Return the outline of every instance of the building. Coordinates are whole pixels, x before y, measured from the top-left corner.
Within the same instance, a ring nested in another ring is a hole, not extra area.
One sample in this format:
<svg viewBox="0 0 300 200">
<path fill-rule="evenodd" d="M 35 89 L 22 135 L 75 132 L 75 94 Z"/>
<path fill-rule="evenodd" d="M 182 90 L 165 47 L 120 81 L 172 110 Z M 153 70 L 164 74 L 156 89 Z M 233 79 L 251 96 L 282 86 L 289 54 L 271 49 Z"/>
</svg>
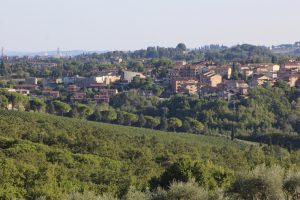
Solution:
<svg viewBox="0 0 300 200">
<path fill-rule="evenodd" d="M 27 79 L 26 77 L 24 84 L 26 84 L 37 85 L 38 81 L 38 79 L 34 77 L 28 77 Z"/>
<path fill-rule="evenodd" d="M 211 71 L 204 73 L 200 75 L 200 81 L 202 86 L 207 85 L 213 87 L 217 87 L 218 84 L 222 83 L 222 76 L 218 74 L 217 75 L 214 71 Z"/>
<path fill-rule="evenodd" d="M 176 93 L 191 94 L 189 95 L 197 94 L 199 89 L 199 82 L 197 78 L 179 77 L 172 79 L 172 85 L 171 83 L 172 88 L 172 92 Z"/>
<path fill-rule="evenodd" d="M 87 94 L 83 92 L 76 92 L 76 94 L 75 92 L 71 98 L 71 102 L 79 101 L 80 102 L 86 100 Z"/>
<path fill-rule="evenodd" d="M 250 85 L 251 87 L 260 86 L 265 84 L 269 84 L 273 85 L 274 82 L 275 81 L 267 76 L 263 75 L 255 75 L 250 81 Z"/>
<path fill-rule="evenodd" d="M 121 76 L 116 74 L 108 73 L 110 74 L 95 76 L 92 77 L 92 81 L 98 84 L 103 84 L 108 85 L 120 80 L 121 78 Z"/>
<path fill-rule="evenodd" d="M 29 95 L 30 93 L 30 91 L 25 89 L 11 89 L 11 88 L 6 91 L 11 92 L 15 92 L 25 95 Z"/>
<path fill-rule="evenodd" d="M 69 92 L 76 92 L 80 90 L 80 87 L 76 86 L 78 85 L 72 84 L 68 86 L 67 89 Z"/>
<path fill-rule="evenodd" d="M 39 90 L 39 86 L 34 84 L 19 84 L 21 85 L 16 85 L 14 88 L 17 90 L 22 90 L 20 89 L 28 90 L 32 92 L 32 91 Z"/>
<path fill-rule="evenodd" d="M 207 71 L 213 71 L 217 74 L 219 74 L 223 77 L 225 76 L 229 79 L 231 78 L 232 74 L 232 67 L 229 65 L 224 65 L 222 66 L 209 66 L 208 68 L 209 70 Z"/>
<path fill-rule="evenodd" d="M 247 95 L 248 93 L 249 86 L 245 81 L 241 80 L 225 80 L 223 84 L 225 85 L 225 89 L 228 93 L 229 92 L 233 94 L 236 94 Z"/>
<path fill-rule="evenodd" d="M 300 62 L 299 62 L 295 60 L 292 59 L 287 62 L 288 63 L 283 64 L 282 68 L 285 69 L 289 70 L 290 69 L 295 69 L 300 70 Z"/>
<path fill-rule="evenodd" d="M 167 79 L 168 82 L 171 83 L 173 78 L 180 77 L 199 77 L 200 75 L 203 71 L 205 67 L 204 65 L 191 65 L 185 64 L 187 65 L 175 65 L 172 69 L 168 70 Z"/>
<path fill-rule="evenodd" d="M 55 98 L 59 98 L 60 96 L 60 92 L 59 91 L 47 90 L 43 90 L 42 93 L 43 96 L 51 97 Z"/>
<path fill-rule="evenodd" d="M 122 71 L 122 77 L 121 75 L 122 80 L 127 81 L 129 83 L 131 83 L 134 77 L 146 78 L 142 73 L 129 71 Z"/>
</svg>

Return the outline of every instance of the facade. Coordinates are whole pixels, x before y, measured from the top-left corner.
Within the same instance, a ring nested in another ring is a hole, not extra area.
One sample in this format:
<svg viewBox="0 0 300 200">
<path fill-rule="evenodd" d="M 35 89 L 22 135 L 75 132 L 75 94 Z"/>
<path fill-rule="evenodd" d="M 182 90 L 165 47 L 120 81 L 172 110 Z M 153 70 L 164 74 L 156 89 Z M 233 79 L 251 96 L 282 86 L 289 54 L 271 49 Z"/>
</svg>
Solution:
<svg viewBox="0 0 300 200">
<path fill-rule="evenodd" d="M 121 78 L 121 76 L 120 75 L 108 74 L 106 75 L 94 76 L 92 77 L 92 81 L 98 84 L 104 84 L 108 85 L 120 80 Z"/>
<path fill-rule="evenodd" d="M 59 91 L 47 90 L 43 90 L 42 93 L 44 96 L 56 98 L 60 97 L 60 95 Z"/>
<path fill-rule="evenodd" d="M 134 77 L 146 78 L 142 73 L 129 71 L 123 71 L 122 74 L 122 80 L 124 80 L 128 82 L 129 83 L 131 83 Z"/>
<path fill-rule="evenodd" d="M 197 78 L 178 77 L 177 77 L 172 80 L 172 91 L 175 93 L 181 93 L 193 95 L 193 94 L 197 94 L 199 89 L 199 82 Z"/>
<path fill-rule="evenodd" d="M 203 73 L 200 77 L 201 86 L 202 85 L 207 85 L 213 87 L 217 87 L 218 84 L 222 83 L 222 76 L 218 74 L 217 74 L 213 71 L 208 71 L 210 72 Z"/>
<path fill-rule="evenodd" d="M 10 89 L 12 88 L 8 89 L 8 92 L 15 92 L 25 95 L 29 95 L 30 93 L 30 91 L 25 89 Z"/>
<path fill-rule="evenodd" d="M 271 83 L 272 81 L 272 79 L 267 76 L 263 75 L 257 75 L 259 76 L 255 76 L 251 79 L 250 84 L 251 87 L 259 86 L 263 85 L 267 83 Z"/>
</svg>

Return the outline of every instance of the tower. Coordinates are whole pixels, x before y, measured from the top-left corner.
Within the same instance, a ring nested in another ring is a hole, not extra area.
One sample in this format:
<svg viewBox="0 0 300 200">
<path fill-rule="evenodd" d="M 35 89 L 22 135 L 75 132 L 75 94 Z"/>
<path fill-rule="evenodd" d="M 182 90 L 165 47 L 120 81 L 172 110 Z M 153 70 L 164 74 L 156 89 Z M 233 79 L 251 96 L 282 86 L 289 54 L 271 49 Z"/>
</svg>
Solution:
<svg viewBox="0 0 300 200">
<path fill-rule="evenodd" d="M 2 47 L 1 52 L 1 58 L 3 61 L 4 57 L 4 47 Z"/>
<path fill-rule="evenodd" d="M 57 58 L 60 58 L 61 56 L 60 52 L 60 48 L 57 48 Z"/>
</svg>

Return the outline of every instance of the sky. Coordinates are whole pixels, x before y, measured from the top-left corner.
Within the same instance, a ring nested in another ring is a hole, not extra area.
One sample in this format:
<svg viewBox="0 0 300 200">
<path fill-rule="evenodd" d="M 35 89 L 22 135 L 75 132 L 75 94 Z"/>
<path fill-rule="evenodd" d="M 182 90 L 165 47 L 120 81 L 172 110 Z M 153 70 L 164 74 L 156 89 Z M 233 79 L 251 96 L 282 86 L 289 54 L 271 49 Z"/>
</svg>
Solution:
<svg viewBox="0 0 300 200">
<path fill-rule="evenodd" d="M 149 46 L 175 47 L 178 43 L 183 42 L 190 48 L 196 48 L 208 44 L 223 44 L 228 46 L 245 43 L 269 46 L 273 44 L 292 43 L 300 40 L 300 0 L 295 0 L 0 0 L 0 46 L 12 51 L 38 51 L 55 50 L 59 47 L 62 50 L 133 50 L 145 48 Z"/>
</svg>

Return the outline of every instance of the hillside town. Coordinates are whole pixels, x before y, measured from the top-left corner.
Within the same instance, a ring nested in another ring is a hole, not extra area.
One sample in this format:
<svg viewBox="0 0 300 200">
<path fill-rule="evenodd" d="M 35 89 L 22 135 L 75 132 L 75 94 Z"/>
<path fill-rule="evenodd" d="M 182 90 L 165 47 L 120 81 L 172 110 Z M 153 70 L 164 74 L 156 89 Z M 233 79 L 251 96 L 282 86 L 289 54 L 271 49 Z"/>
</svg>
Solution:
<svg viewBox="0 0 300 200">
<path fill-rule="evenodd" d="M 93 76 L 86 77 L 77 75 L 73 76 L 64 76 L 59 78 L 43 77 L 36 77 L 14 78 L 14 73 L 7 79 L 3 76 L 1 81 L 6 83 L 10 82 L 10 88 L 6 88 L 10 92 L 15 92 L 32 97 L 38 97 L 48 99 L 61 99 L 63 95 L 66 101 L 70 103 L 80 102 L 81 103 L 87 103 L 91 101 L 98 102 L 109 102 L 112 97 L 120 92 L 124 92 L 129 84 L 136 79 L 152 79 L 154 83 L 163 88 L 164 92 L 161 98 L 167 98 L 174 94 L 195 95 L 210 98 L 223 98 L 227 100 L 236 95 L 247 97 L 248 91 L 257 86 L 268 85 L 272 86 L 278 81 L 285 81 L 291 87 L 295 86 L 300 76 L 300 62 L 293 59 L 291 59 L 281 65 L 272 63 L 243 64 L 235 63 L 220 65 L 216 65 L 213 63 L 204 62 L 196 63 L 191 63 L 184 61 L 177 61 L 168 69 L 165 77 L 156 77 L 152 74 L 150 69 L 148 74 L 140 72 L 125 70 L 115 67 L 95 71 Z M 42 62 L 37 59 L 30 58 L 25 57 L 21 58 L 15 57 L 4 57 L 2 62 L 8 62 L 12 66 L 21 59 L 30 60 L 29 63 L 30 68 L 40 68 L 47 67 L 51 69 L 58 68 L 57 63 Z M 140 95 L 153 95 L 152 91 L 140 89 Z M 121 63 L 123 59 L 118 59 L 117 62 Z"/>
</svg>

